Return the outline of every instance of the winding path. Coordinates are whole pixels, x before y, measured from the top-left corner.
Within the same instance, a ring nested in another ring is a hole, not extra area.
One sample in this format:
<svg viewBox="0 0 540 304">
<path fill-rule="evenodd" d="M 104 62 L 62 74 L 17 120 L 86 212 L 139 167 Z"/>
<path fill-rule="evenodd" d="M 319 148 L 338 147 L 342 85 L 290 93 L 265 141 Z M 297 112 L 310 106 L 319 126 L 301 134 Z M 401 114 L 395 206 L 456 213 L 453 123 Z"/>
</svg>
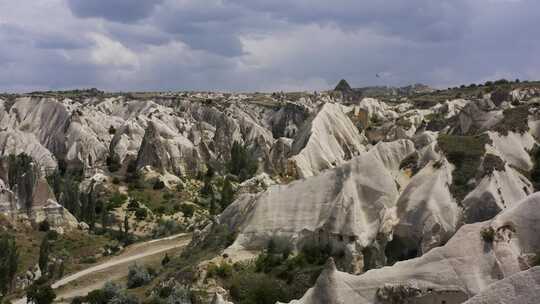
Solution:
<svg viewBox="0 0 540 304">
<path fill-rule="evenodd" d="M 101 287 L 106 281 L 119 279 L 126 276 L 129 266 L 133 262 L 141 261 L 145 262 L 153 257 L 153 261 L 162 257 L 156 255 L 175 249 L 186 246 L 189 242 L 191 238 L 191 234 L 179 234 L 173 236 L 132 245 L 128 247 L 119 255 L 107 261 L 67 276 L 52 284 L 51 287 L 57 290 L 57 301 L 63 302 L 62 299 L 69 299 L 78 296 L 84 296 L 90 291 Z M 27 304 L 27 298 L 22 298 L 11 302 L 14 304 Z M 83 280 L 78 280 L 82 278 L 86 278 Z"/>
</svg>

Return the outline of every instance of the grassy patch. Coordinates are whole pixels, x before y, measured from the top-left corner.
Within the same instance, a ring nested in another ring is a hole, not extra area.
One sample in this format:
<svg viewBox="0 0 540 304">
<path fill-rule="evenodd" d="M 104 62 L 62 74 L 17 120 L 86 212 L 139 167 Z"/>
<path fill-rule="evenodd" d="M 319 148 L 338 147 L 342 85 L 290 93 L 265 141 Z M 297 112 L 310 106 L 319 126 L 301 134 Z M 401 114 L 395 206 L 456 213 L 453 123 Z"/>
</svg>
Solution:
<svg viewBox="0 0 540 304">
<path fill-rule="evenodd" d="M 529 106 L 524 105 L 513 108 L 507 109 L 503 111 L 503 119 L 493 127 L 495 131 L 505 136 L 508 135 L 508 132 L 515 132 L 521 134 L 526 133 L 529 129 L 528 124 Z"/>
<path fill-rule="evenodd" d="M 80 231 L 75 230 L 60 236 L 52 244 L 53 254 L 57 256 L 63 256 L 65 259 L 65 272 L 69 273 L 81 270 L 88 266 L 81 265 L 81 263 L 93 263 L 97 261 L 95 257 L 103 251 L 103 249 L 111 240 L 105 236 L 90 234 Z"/>
<path fill-rule="evenodd" d="M 534 165 L 528 176 L 532 183 L 535 191 L 540 191 L 540 146 L 537 145 L 536 144 L 530 152 L 531 157 L 534 164 Z"/>
<path fill-rule="evenodd" d="M 494 241 L 495 237 L 495 230 L 491 227 L 488 227 L 481 229 L 480 233 L 483 240 L 487 243 L 491 243 Z"/>
<path fill-rule="evenodd" d="M 438 146 L 450 162 L 456 167 L 452 173 L 453 181 L 450 190 L 456 200 L 460 203 L 463 199 L 475 186 L 468 182 L 475 177 L 478 171 L 482 158 L 485 153 L 485 145 L 490 142 L 489 137 L 483 133 L 483 135 L 471 136 L 439 135 L 438 140 Z"/>
<path fill-rule="evenodd" d="M 504 171 L 505 162 L 498 156 L 490 153 L 489 153 L 485 155 L 482 166 L 483 170 L 482 174 L 483 176 L 490 175 L 495 171 Z"/>
</svg>

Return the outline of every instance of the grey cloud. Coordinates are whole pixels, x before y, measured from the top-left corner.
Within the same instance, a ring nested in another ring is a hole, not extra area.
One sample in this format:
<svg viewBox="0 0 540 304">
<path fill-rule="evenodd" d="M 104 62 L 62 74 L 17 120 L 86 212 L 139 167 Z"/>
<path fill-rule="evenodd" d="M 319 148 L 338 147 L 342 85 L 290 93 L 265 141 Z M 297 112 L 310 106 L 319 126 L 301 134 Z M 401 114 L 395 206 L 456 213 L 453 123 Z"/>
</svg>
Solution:
<svg viewBox="0 0 540 304">
<path fill-rule="evenodd" d="M 71 10 L 76 16 L 85 18 L 92 17 L 103 18 L 112 21 L 124 23 L 131 23 L 145 18 L 151 15 L 155 7 L 163 1 L 161 0 L 67 0 L 68 5 Z"/>
<path fill-rule="evenodd" d="M 369 1 L 347 0 L 225 0 L 64 0 L 50 2 L 56 18 L 32 20 L 19 16 L 0 15 L 0 45 L 10 46 L 0 48 L 0 90 L 57 89 L 79 87 L 97 87 L 108 90 L 137 90 L 184 89 L 207 90 L 269 90 L 287 88 L 326 89 L 345 76 L 352 85 L 400 85 L 417 82 L 444 86 L 483 81 L 490 77 L 540 77 L 540 47 L 538 21 L 540 17 L 540 2 L 533 0 L 509 1 L 485 0 L 389 0 Z M 89 37 L 94 33 L 105 36 L 133 52 L 140 65 L 127 72 L 115 66 L 93 64 L 89 59 L 95 44 Z M 32 0 L 20 0 L 26 11 L 36 9 Z M 379 79 L 374 74 L 382 72 L 389 76 Z M 0 11 L 7 11 L 0 2 Z"/>
</svg>

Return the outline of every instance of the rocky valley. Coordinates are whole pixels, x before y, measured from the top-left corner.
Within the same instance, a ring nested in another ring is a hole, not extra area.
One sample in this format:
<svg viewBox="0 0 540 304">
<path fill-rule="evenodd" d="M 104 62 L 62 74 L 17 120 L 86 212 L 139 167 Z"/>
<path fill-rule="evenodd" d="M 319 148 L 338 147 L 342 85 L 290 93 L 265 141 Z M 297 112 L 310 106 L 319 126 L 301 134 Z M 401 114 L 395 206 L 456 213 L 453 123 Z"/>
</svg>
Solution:
<svg viewBox="0 0 540 304">
<path fill-rule="evenodd" d="M 440 90 L 418 84 L 401 88 L 375 87 L 353 89 L 343 79 L 334 90 L 315 92 L 236 93 L 196 92 L 166 92 L 108 93 L 96 90 L 55 91 L 0 95 L 0 251 L 0 299 L 14 302 L 45 297 L 64 303 L 294 303 L 379 304 L 536 303 L 540 297 L 540 195 L 534 192 L 540 189 L 540 83 L 501 80 Z M 128 273 L 112 272 L 92 283 L 93 289 L 81 283 L 59 289 L 55 282 L 89 268 L 112 263 L 119 257 L 133 262 Z M 173 244 L 176 237 L 187 244 Z"/>
</svg>

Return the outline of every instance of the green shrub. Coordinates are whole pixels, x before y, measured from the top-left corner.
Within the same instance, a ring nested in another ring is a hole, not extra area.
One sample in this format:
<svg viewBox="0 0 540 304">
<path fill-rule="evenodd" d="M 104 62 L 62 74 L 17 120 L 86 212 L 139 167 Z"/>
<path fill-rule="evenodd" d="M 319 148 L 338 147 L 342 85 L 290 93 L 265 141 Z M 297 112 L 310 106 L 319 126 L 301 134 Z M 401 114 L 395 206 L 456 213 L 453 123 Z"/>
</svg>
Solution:
<svg viewBox="0 0 540 304">
<path fill-rule="evenodd" d="M 505 162 L 498 156 L 490 153 L 487 153 L 484 158 L 482 165 L 483 169 L 483 176 L 490 175 L 495 171 L 504 171 Z"/>
<path fill-rule="evenodd" d="M 533 185 L 535 191 L 540 191 L 540 147 L 536 144 L 530 153 L 534 164 L 534 165 L 531 171 L 530 172 L 530 179 Z"/>
<path fill-rule="evenodd" d="M 39 223 L 39 231 L 46 232 L 50 230 L 50 225 L 48 221 L 49 220 L 45 220 Z"/>
<path fill-rule="evenodd" d="M 525 133 L 529 130 L 528 121 L 529 111 L 529 107 L 526 105 L 513 108 L 505 109 L 503 112 L 503 119 L 495 125 L 493 129 L 497 132 L 505 136 L 508 135 L 508 132 L 515 132 L 521 134 Z"/>
<path fill-rule="evenodd" d="M 73 299 L 72 304 L 80 304 L 84 303 L 93 304 L 137 304 L 140 302 L 133 296 L 128 294 L 118 285 L 110 282 L 106 282 L 102 289 L 94 290 L 89 293 L 84 297 L 80 297 Z"/>
<path fill-rule="evenodd" d="M 163 181 L 159 180 L 158 180 L 154 183 L 153 188 L 155 190 L 161 190 L 165 188 L 165 183 Z"/>
<path fill-rule="evenodd" d="M 153 229 L 152 236 L 155 238 L 165 237 L 179 233 L 183 231 L 184 227 L 177 222 L 178 221 L 167 219 L 168 220 L 162 219 L 160 219 L 157 226 Z"/>
<path fill-rule="evenodd" d="M 490 226 L 482 229 L 481 229 L 480 233 L 483 240 L 487 243 L 491 243 L 494 241 L 495 237 L 495 230 Z"/>
<path fill-rule="evenodd" d="M 27 294 L 26 295 L 28 302 L 38 304 L 49 304 L 53 303 L 54 299 L 56 298 L 56 294 L 49 284 L 44 280 L 39 279 L 33 283 L 27 290 Z"/>
<path fill-rule="evenodd" d="M 146 285 L 147 284 L 152 280 L 152 276 L 148 270 L 148 269 L 135 263 L 129 267 L 128 274 L 127 284 L 127 288 L 135 288 Z"/>
<path fill-rule="evenodd" d="M 183 213 L 184 217 L 189 218 L 190 218 L 194 215 L 195 209 L 195 207 L 191 204 L 181 204 L 179 207 L 181 212 Z"/>
<path fill-rule="evenodd" d="M 247 273 L 233 277 L 230 289 L 231 295 L 235 303 L 242 304 L 273 304 L 278 301 L 285 302 L 290 299 L 286 295 L 287 286 L 282 281 L 263 274 L 253 273 Z"/>
<path fill-rule="evenodd" d="M 225 261 L 222 261 L 220 265 L 215 265 L 217 264 L 212 263 L 208 266 L 207 275 L 209 277 L 214 277 L 227 278 L 232 276 L 233 270 L 233 266 Z"/>
<path fill-rule="evenodd" d="M 125 194 L 122 194 L 118 192 L 114 192 L 109 199 L 109 207 L 110 209 L 114 209 L 118 208 L 123 204 L 125 203 L 128 198 Z"/>
<path fill-rule="evenodd" d="M 170 261 L 170 259 L 167 253 L 166 253 L 164 257 L 161 262 L 162 267 L 163 266 L 166 266 Z"/>
<path fill-rule="evenodd" d="M 110 152 L 106 159 L 106 163 L 107 167 L 110 172 L 114 172 L 118 171 L 121 167 L 120 158 L 114 152 Z"/>
<path fill-rule="evenodd" d="M 146 219 L 146 218 L 148 214 L 147 209 L 143 208 L 137 208 L 135 212 L 135 216 L 138 220 L 142 220 Z"/>
<path fill-rule="evenodd" d="M 140 206 L 139 202 L 135 199 L 131 199 L 128 205 L 127 206 L 128 210 L 131 211 L 135 211 L 140 208 Z"/>
</svg>

